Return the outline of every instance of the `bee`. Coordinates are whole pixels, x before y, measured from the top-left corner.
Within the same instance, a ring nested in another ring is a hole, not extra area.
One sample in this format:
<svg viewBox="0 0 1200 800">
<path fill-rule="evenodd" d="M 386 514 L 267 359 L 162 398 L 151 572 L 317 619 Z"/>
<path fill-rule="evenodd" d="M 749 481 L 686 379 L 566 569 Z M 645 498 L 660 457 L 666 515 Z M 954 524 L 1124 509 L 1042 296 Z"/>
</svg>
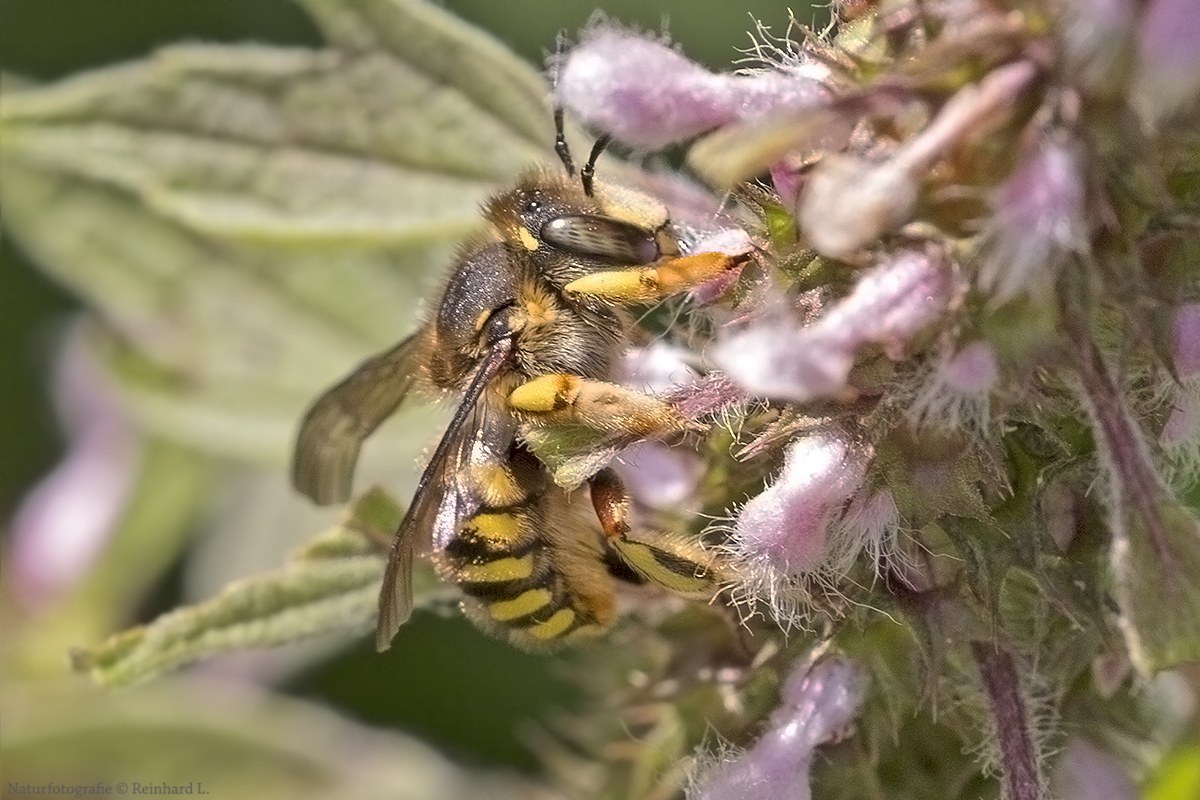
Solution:
<svg viewBox="0 0 1200 800">
<path fill-rule="evenodd" d="M 608 139 L 599 139 L 577 174 L 563 132 L 562 111 L 555 112 L 556 150 L 566 172 L 533 169 L 483 205 L 486 230 L 462 244 L 430 315 L 417 332 L 390 349 L 368 359 L 314 402 L 301 422 L 292 467 L 293 486 L 318 504 L 343 503 L 350 498 L 354 468 L 362 442 L 417 388 L 456 394 L 460 400 L 418 483 L 414 497 L 392 543 L 380 595 L 376 645 L 384 651 L 412 609 L 411 573 L 417 553 L 431 553 L 439 574 L 462 591 L 464 612 L 481 627 L 528 648 L 544 647 L 605 630 L 615 616 L 614 576 L 657 584 L 676 593 L 713 596 L 718 576 L 706 551 L 696 542 L 630 528 L 628 494 L 612 469 L 603 469 L 587 483 L 593 513 L 581 513 L 579 500 L 563 490 L 521 440 L 522 427 L 580 423 L 643 435 L 680 428 L 682 422 L 669 404 L 609 382 L 633 324 L 623 306 L 658 298 L 717 276 L 740 262 L 720 253 L 685 254 L 664 207 L 650 198 L 619 187 L 596 186 L 593 171 Z"/>
</svg>

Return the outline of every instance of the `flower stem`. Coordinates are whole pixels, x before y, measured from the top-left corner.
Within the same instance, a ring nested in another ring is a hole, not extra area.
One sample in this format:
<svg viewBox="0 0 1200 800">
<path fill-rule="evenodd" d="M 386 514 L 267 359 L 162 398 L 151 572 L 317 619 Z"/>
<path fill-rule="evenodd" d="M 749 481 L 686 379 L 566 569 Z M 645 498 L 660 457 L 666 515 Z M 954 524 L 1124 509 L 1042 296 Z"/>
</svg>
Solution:
<svg viewBox="0 0 1200 800">
<path fill-rule="evenodd" d="M 1042 794 L 1036 747 L 1032 739 L 1027 711 L 1020 689 L 1018 672 L 1011 653 L 993 643 L 977 641 L 971 643 L 972 652 L 986 691 L 997 737 L 999 741 L 1005 796 L 1009 800 L 1039 800 Z"/>
</svg>

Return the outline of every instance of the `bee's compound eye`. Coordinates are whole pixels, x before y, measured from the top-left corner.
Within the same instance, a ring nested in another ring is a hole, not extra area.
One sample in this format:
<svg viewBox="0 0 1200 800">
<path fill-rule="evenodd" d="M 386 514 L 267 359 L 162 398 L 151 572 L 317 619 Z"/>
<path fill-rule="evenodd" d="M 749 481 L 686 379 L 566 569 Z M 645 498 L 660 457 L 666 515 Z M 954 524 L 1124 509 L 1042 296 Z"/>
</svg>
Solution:
<svg viewBox="0 0 1200 800">
<path fill-rule="evenodd" d="M 661 254 L 653 232 L 616 218 L 599 215 L 571 215 L 557 217 L 544 224 L 541 231 L 543 240 L 552 246 L 570 253 L 620 265 L 648 264 L 657 260 Z"/>
</svg>

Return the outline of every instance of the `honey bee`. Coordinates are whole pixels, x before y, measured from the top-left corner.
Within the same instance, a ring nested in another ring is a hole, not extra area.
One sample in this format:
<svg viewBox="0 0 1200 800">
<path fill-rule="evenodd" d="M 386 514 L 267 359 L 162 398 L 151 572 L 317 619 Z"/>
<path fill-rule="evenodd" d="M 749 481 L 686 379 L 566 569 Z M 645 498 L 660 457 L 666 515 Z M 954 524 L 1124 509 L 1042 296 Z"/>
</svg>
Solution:
<svg viewBox="0 0 1200 800">
<path fill-rule="evenodd" d="M 669 404 L 609 382 L 633 324 L 623 306 L 657 298 L 720 275 L 740 260 L 720 253 L 684 254 L 665 208 L 650 198 L 622 188 L 595 185 L 594 167 L 608 140 L 601 138 L 577 174 L 557 111 L 555 149 L 566 171 L 532 170 L 483 205 L 487 230 L 462 244 L 431 315 L 414 335 L 366 361 L 316 400 L 303 419 L 296 442 L 292 473 L 294 487 L 320 505 L 348 501 L 360 445 L 417 387 L 461 395 L 450 422 L 420 478 L 415 495 L 392 543 L 380 595 L 376 645 L 384 651 L 412 609 L 411 571 L 417 553 L 431 552 L 439 574 L 462 590 L 464 611 L 482 628 L 534 649 L 604 630 L 615 615 L 614 575 L 655 583 L 675 593 L 712 596 L 719 578 L 700 543 L 630 528 L 627 491 L 611 469 L 600 470 L 587 484 L 593 510 L 588 516 L 521 441 L 522 427 L 579 423 L 643 435 L 680 428 L 683 422 Z"/>
</svg>

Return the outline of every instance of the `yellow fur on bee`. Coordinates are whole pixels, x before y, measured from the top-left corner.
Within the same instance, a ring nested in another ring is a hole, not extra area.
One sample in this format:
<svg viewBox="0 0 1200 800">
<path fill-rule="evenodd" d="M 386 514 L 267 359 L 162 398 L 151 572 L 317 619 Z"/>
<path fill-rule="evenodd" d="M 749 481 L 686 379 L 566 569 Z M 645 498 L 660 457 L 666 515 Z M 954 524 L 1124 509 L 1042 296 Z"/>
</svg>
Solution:
<svg viewBox="0 0 1200 800">
<path fill-rule="evenodd" d="M 508 395 L 508 406 L 518 410 L 530 412 L 548 412 L 565 407 L 573 401 L 579 379 L 569 375 L 559 374 L 541 375 L 517 387 Z"/>
<path fill-rule="evenodd" d="M 528 250 L 532 252 L 538 250 L 539 244 L 534 235 L 526 228 L 519 226 L 516 229 L 518 236 L 523 246 Z"/>
<path fill-rule="evenodd" d="M 527 497 L 526 489 L 520 484 L 512 473 L 506 466 L 498 464 L 480 464 L 472 466 L 471 471 L 472 484 L 486 505 L 494 507 L 502 507 L 514 505 Z"/>
</svg>

